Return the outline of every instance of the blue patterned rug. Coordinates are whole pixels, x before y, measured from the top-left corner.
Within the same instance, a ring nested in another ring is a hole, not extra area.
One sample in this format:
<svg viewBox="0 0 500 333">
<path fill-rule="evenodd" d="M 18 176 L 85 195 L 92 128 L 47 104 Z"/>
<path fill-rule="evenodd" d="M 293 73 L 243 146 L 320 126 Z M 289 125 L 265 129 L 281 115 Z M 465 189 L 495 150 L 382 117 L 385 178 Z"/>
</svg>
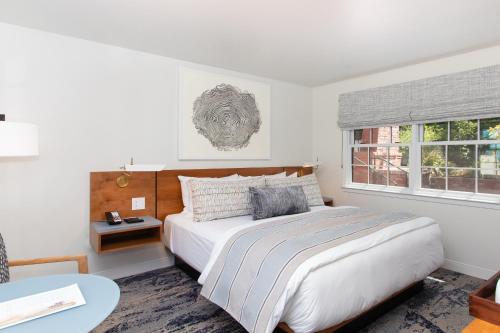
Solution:
<svg viewBox="0 0 500 333">
<path fill-rule="evenodd" d="M 187 332 L 219 333 L 226 332 L 245 333 L 244 329 L 221 309 L 203 298 L 197 298 L 201 287 L 177 267 L 169 267 L 116 280 L 121 290 L 120 303 L 112 314 L 94 331 L 95 333 L 108 332 L 132 333 Z M 381 333 L 394 332 L 406 332 L 459 333 L 472 319 L 468 314 L 468 293 L 477 288 L 482 280 L 440 268 L 431 275 L 432 279 L 426 278 L 423 291 L 381 317 L 360 331 Z"/>
</svg>

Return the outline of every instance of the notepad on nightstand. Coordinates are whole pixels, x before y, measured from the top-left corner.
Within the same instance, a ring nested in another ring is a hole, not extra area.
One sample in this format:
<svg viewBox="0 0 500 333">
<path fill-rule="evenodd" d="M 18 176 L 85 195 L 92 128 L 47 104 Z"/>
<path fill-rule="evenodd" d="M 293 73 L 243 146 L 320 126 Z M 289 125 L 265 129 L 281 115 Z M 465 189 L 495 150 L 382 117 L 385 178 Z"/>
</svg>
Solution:
<svg viewBox="0 0 500 333">
<path fill-rule="evenodd" d="M 65 287 L 11 300 L 0 303 L 0 330 L 7 327 L 52 314 L 86 304 L 85 300 L 77 284 L 73 284 Z"/>
</svg>

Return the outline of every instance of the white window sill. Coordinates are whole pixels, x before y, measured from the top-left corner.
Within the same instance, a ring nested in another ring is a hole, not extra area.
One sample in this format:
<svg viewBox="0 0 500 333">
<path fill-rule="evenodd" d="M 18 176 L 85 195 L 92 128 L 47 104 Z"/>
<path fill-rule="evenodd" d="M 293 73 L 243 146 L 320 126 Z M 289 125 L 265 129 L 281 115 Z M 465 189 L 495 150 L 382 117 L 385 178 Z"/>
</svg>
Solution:
<svg viewBox="0 0 500 333">
<path fill-rule="evenodd" d="M 413 192 L 407 188 L 381 186 L 375 185 L 353 184 L 343 185 L 342 189 L 346 192 L 375 195 L 379 195 L 404 199 L 456 205 L 477 207 L 482 208 L 500 210 L 500 195 L 493 195 L 469 193 L 426 189 L 421 189 Z"/>
</svg>

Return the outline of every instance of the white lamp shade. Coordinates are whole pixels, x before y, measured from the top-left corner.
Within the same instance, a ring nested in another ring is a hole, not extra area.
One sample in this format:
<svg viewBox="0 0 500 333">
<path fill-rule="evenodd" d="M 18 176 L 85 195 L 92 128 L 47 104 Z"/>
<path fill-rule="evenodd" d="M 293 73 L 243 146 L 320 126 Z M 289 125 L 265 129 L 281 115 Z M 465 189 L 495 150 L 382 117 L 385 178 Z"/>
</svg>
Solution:
<svg viewBox="0 0 500 333">
<path fill-rule="evenodd" d="M 24 123 L 19 123 L 0 121 L 0 156 L 3 157 L 28 156 L 36 156 L 39 154 L 38 139 L 38 127 L 35 125 Z"/>
<path fill-rule="evenodd" d="M 128 171 L 160 171 L 164 169 L 165 167 L 165 165 L 153 164 L 136 164 L 130 165 L 132 164 L 126 164 L 125 166 L 125 170 Z"/>
</svg>

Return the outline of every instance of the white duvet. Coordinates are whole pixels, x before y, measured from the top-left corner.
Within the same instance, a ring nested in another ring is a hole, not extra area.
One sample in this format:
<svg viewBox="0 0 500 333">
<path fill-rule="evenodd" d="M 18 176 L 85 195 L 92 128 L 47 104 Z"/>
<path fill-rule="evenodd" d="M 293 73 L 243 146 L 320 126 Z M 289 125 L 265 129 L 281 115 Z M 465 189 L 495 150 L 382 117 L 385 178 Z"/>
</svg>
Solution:
<svg viewBox="0 0 500 333">
<path fill-rule="evenodd" d="M 302 264 L 293 275 L 275 308 L 273 317 L 267 326 L 266 332 L 271 332 L 279 322 L 286 322 L 294 332 L 313 332 L 330 327 L 361 313 L 412 283 L 423 279 L 430 273 L 440 267 L 444 260 L 439 226 L 430 218 L 422 217 L 386 228 L 368 236 L 344 244 L 315 256 Z M 207 275 L 224 244 L 232 235 L 242 229 L 246 228 L 249 224 L 240 222 L 234 227 L 230 228 L 223 233 L 219 232 L 219 236 L 198 281 L 203 284 Z M 173 243 L 175 228 L 166 226 L 171 249 L 176 249 Z M 202 228 L 208 228 L 212 222 L 207 222 Z M 265 219 L 257 223 L 266 223 Z M 172 251 L 182 257 L 184 255 Z"/>
</svg>

